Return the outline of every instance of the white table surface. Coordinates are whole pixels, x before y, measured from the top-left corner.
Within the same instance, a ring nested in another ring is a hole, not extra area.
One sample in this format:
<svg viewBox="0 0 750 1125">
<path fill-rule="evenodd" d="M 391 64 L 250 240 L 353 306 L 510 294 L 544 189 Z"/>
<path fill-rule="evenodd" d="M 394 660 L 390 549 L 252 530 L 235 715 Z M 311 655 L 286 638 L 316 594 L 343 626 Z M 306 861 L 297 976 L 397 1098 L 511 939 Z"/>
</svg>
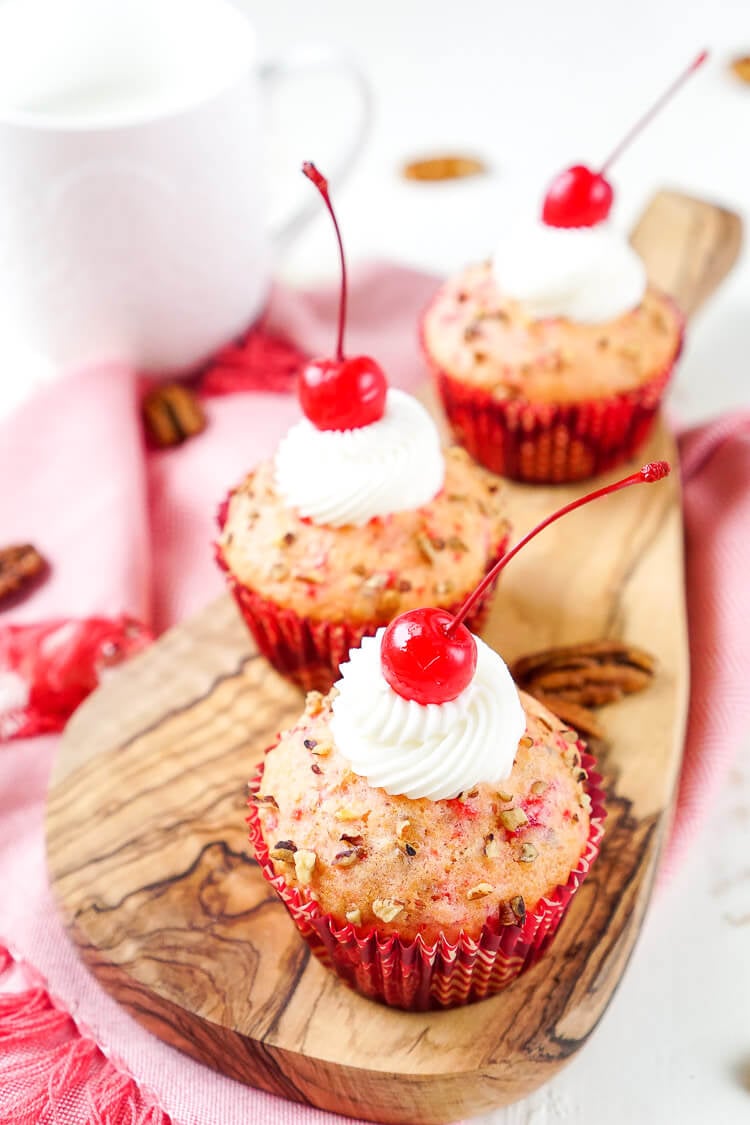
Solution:
<svg viewBox="0 0 750 1125">
<path fill-rule="evenodd" d="M 544 0 L 526 4 L 496 0 L 382 0 L 372 5 L 335 0 L 301 4 L 290 0 L 243 0 L 270 51 L 294 40 L 328 40 L 349 48 L 363 61 L 376 89 L 376 120 L 365 154 L 336 198 L 350 258 L 388 257 L 444 274 L 492 250 L 494 219 L 527 189 L 539 193 L 551 174 L 573 162 L 601 160 L 643 108 L 703 46 L 711 48 L 714 56 L 614 169 L 617 220 L 629 226 L 653 190 L 670 185 L 744 211 L 750 195 L 750 90 L 727 73 L 727 58 L 750 49 L 750 8 L 746 3 L 630 0 L 629 4 Z M 622 984 L 591 1040 L 554 1081 L 523 1102 L 483 1117 L 486 1125 L 692 1125 L 737 1125 L 750 1121 L 750 739 L 746 742 L 721 800 L 672 883 L 657 894 Z M 690 423 L 750 401 L 750 264 L 746 256 L 710 304 L 694 321 L 671 403 L 677 416 Z M 280 97 L 275 157 L 285 183 L 294 181 L 300 159 L 315 159 L 323 169 L 335 148 L 341 86 L 318 80 L 315 97 Z M 409 184 L 397 174 L 403 158 L 453 150 L 481 155 L 493 168 L 493 177 L 439 185 Z M 333 275 L 337 261 L 327 217 L 322 214 L 281 261 L 282 272 L 297 280 Z"/>
<path fill-rule="evenodd" d="M 712 60 L 616 167 L 617 219 L 627 226 L 653 190 L 665 184 L 716 200 L 743 212 L 750 188 L 750 90 L 727 74 L 727 58 L 750 50 L 750 8 L 746 0 L 632 0 L 628 3 L 497 0 L 383 0 L 367 5 L 350 0 L 238 0 L 252 16 L 269 51 L 295 41 L 333 41 L 356 52 L 374 82 L 377 118 L 365 154 L 336 198 L 350 258 L 389 257 L 443 274 L 492 249 L 495 217 L 569 163 L 601 160 L 642 109 L 703 46 L 713 49 Z M 750 746 L 747 739 L 724 793 L 680 871 L 655 899 L 621 987 L 591 1040 L 554 1081 L 523 1102 L 482 1118 L 487 1125 L 672 1125 L 737 1125 L 750 1121 Z M 750 350 L 750 265 L 746 256 L 707 308 L 694 321 L 672 401 L 675 412 L 688 423 L 748 402 L 747 354 Z M 352 121 L 337 81 L 320 79 L 278 97 L 273 163 L 282 175 L 278 198 L 308 189 L 296 171 L 302 158 L 329 167 L 337 133 Z M 444 185 L 410 185 L 397 174 L 402 159 L 452 149 L 481 155 L 494 169 L 491 177 Z M 301 281 L 331 275 L 337 262 L 330 230 L 322 214 L 279 262 L 282 275 Z M 20 385 L 0 380 L 0 415 L 9 409 Z"/>
</svg>

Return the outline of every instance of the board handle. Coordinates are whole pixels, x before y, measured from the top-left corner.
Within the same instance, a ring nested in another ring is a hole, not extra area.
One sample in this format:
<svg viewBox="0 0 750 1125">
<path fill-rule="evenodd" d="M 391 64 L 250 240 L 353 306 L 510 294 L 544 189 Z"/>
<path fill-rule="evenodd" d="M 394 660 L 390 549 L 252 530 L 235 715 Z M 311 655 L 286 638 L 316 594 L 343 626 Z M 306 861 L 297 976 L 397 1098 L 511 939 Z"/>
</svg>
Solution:
<svg viewBox="0 0 750 1125">
<path fill-rule="evenodd" d="M 655 194 L 638 221 L 631 235 L 631 244 L 645 263 L 649 281 L 672 297 L 686 316 L 690 317 L 715 291 L 730 271 L 738 256 L 742 241 L 742 221 L 736 213 L 705 201 L 674 191 L 662 190 Z"/>
</svg>

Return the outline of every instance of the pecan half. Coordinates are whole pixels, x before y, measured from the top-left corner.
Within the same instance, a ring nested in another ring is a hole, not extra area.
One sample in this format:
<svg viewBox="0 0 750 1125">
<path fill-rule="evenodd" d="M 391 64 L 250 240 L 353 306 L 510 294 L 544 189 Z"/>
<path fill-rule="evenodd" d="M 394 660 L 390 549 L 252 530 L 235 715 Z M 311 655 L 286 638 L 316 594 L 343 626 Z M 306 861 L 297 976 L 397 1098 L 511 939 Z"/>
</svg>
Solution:
<svg viewBox="0 0 750 1125">
<path fill-rule="evenodd" d="M 487 167 L 483 162 L 475 157 L 451 154 L 418 159 L 408 162 L 403 168 L 403 175 L 408 179 L 420 181 L 441 181 L 477 175 L 487 172 Z"/>
<path fill-rule="evenodd" d="M 737 78 L 746 83 L 750 83 L 750 56 L 742 56 L 734 59 L 731 63 L 731 70 Z"/>
<path fill-rule="evenodd" d="M 196 396 L 184 385 L 175 383 L 162 385 L 149 392 L 143 400 L 142 409 L 145 426 L 149 435 L 156 445 L 163 448 L 174 446 L 199 433 L 205 428 L 206 420 L 202 406 Z"/>
<path fill-rule="evenodd" d="M 643 650 L 616 640 L 607 639 L 545 650 L 522 658 L 512 666 L 511 671 L 519 687 L 536 697 L 566 722 L 595 737 L 602 737 L 600 727 L 587 709 L 602 706 L 644 689 L 651 683 L 655 668 L 655 659 Z"/>
<path fill-rule="evenodd" d="M 28 587 L 46 568 L 45 560 L 39 552 L 30 544 L 10 545 L 0 550 L 0 601 Z"/>
</svg>

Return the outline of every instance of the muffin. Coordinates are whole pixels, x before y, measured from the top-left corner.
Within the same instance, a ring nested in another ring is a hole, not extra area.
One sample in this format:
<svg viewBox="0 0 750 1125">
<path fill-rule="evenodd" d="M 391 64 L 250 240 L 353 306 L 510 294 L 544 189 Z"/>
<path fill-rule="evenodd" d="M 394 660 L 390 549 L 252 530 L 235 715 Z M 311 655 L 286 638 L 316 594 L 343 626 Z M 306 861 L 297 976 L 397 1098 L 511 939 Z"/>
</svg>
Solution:
<svg viewBox="0 0 750 1125">
<path fill-rule="evenodd" d="M 448 703 L 423 705 L 399 695 L 384 678 L 381 662 L 382 629 L 353 652 L 338 684 L 326 697 L 311 692 L 299 722 L 280 735 L 251 784 L 249 832 L 260 867 L 316 955 L 347 983 L 368 997 L 412 1011 L 476 1001 L 501 989 L 537 960 L 548 944 L 597 853 L 603 830 L 603 798 L 590 759 L 577 735 L 531 698 L 519 695 L 500 656 L 477 639 L 477 665 L 469 686 Z"/>
<path fill-rule="evenodd" d="M 509 532 L 499 483 L 475 467 L 461 449 L 442 451 L 436 427 L 424 408 L 412 397 L 389 386 L 384 371 L 370 355 L 346 355 L 344 344 L 347 307 L 347 274 L 343 244 L 326 178 L 308 161 L 301 169 L 318 191 L 330 215 L 339 248 L 341 279 L 337 340 L 334 355 L 310 360 L 299 373 L 298 394 L 304 417 L 285 435 L 274 459 L 249 474 L 220 507 L 216 557 L 262 654 L 280 671 L 304 688 L 328 691 L 351 647 L 405 610 L 430 604 L 457 611 L 466 595 L 503 555 Z M 490 585 L 469 619 L 479 628 L 492 591 Z"/>
<path fill-rule="evenodd" d="M 307 689 L 328 691 L 350 649 L 402 611 L 428 603 L 454 610 L 505 550 L 509 531 L 502 485 L 474 463 L 460 447 L 441 451 L 437 429 L 422 405 L 404 392 L 389 388 L 382 419 L 350 430 L 320 430 L 305 417 L 286 434 L 273 461 L 262 463 L 234 489 L 220 510 L 216 557 L 261 652 L 277 670 Z M 491 589 L 472 615 L 473 628 L 481 627 Z"/>
<path fill-rule="evenodd" d="M 647 284 L 642 264 L 624 238 L 606 224 L 583 228 L 560 228 L 533 221 L 508 230 L 491 262 L 471 266 L 443 285 L 425 312 L 421 324 L 422 344 L 455 438 L 484 466 L 501 475 L 524 481 L 553 483 L 583 479 L 605 471 L 634 455 L 647 438 L 682 345 L 684 320 L 671 299 Z"/>
</svg>

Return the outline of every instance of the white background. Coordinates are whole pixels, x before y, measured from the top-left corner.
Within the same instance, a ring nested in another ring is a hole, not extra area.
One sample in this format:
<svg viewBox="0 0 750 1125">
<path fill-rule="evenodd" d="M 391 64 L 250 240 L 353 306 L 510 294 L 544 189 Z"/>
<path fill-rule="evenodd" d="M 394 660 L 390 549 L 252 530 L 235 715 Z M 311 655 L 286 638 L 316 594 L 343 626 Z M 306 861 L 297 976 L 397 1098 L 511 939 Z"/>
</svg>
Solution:
<svg viewBox="0 0 750 1125">
<path fill-rule="evenodd" d="M 466 0 L 458 2 L 320 0 L 309 2 L 243 0 L 268 51 L 292 41 L 328 40 L 348 47 L 363 61 L 376 89 L 376 117 L 371 141 L 352 178 L 335 194 L 350 257 L 386 256 L 444 274 L 491 251 L 498 218 L 518 199 L 537 193 L 554 172 L 576 161 L 601 161 L 640 112 L 703 47 L 712 48 L 712 59 L 615 167 L 616 219 L 628 226 L 655 188 L 672 186 L 744 211 L 750 201 L 750 90 L 727 73 L 728 58 L 750 50 L 750 2 L 672 0 L 501 2 Z M 750 747 L 747 740 L 721 800 L 678 874 L 656 897 L 622 985 L 592 1039 L 558 1078 L 524 1102 L 485 1117 L 486 1125 L 706 1125 L 750 1123 Z M 750 269 L 746 257 L 694 323 L 671 402 L 674 412 L 687 423 L 750 401 Z M 301 159 L 316 159 L 324 169 L 352 115 L 338 84 L 306 81 L 278 98 L 272 117 L 277 200 L 308 188 L 297 171 Z M 442 186 L 406 183 L 398 174 L 403 159 L 453 149 L 482 156 L 493 168 L 493 177 Z M 281 261 L 282 272 L 300 280 L 332 275 L 337 262 L 328 220 L 322 215 Z"/>
<path fill-rule="evenodd" d="M 388 257 L 444 273 L 492 250 L 496 223 L 516 201 L 538 195 L 551 174 L 574 161 L 601 161 L 641 110 L 703 46 L 713 48 L 712 60 L 615 168 L 618 221 L 628 226 L 654 188 L 672 185 L 743 211 L 750 197 L 750 90 L 728 75 L 727 58 L 750 50 L 750 1 L 699 3 L 681 0 L 482 2 L 315 0 L 238 0 L 255 22 L 267 52 L 295 41 L 330 41 L 349 48 L 361 59 L 376 89 L 376 117 L 370 142 L 351 179 L 336 194 L 350 258 Z M 750 1121 L 750 768 L 747 741 L 718 806 L 673 882 L 657 894 L 623 984 L 590 1042 L 556 1080 L 524 1102 L 486 1117 L 487 1125 L 672 1125 L 737 1125 Z M 696 421 L 749 401 L 750 271 L 746 258 L 707 308 L 694 321 L 672 401 L 673 410 L 685 421 Z M 309 189 L 297 172 L 301 159 L 315 159 L 324 170 L 353 115 L 339 82 L 304 80 L 277 97 L 273 110 L 272 144 L 276 210 Z M 480 155 L 492 167 L 493 176 L 451 185 L 414 185 L 398 176 L 403 159 L 452 149 Z M 331 232 L 322 216 L 278 263 L 283 276 L 301 281 L 330 276 L 337 262 Z M 21 370 L 1 381 L 0 414 L 32 382 L 33 372 Z"/>
</svg>

